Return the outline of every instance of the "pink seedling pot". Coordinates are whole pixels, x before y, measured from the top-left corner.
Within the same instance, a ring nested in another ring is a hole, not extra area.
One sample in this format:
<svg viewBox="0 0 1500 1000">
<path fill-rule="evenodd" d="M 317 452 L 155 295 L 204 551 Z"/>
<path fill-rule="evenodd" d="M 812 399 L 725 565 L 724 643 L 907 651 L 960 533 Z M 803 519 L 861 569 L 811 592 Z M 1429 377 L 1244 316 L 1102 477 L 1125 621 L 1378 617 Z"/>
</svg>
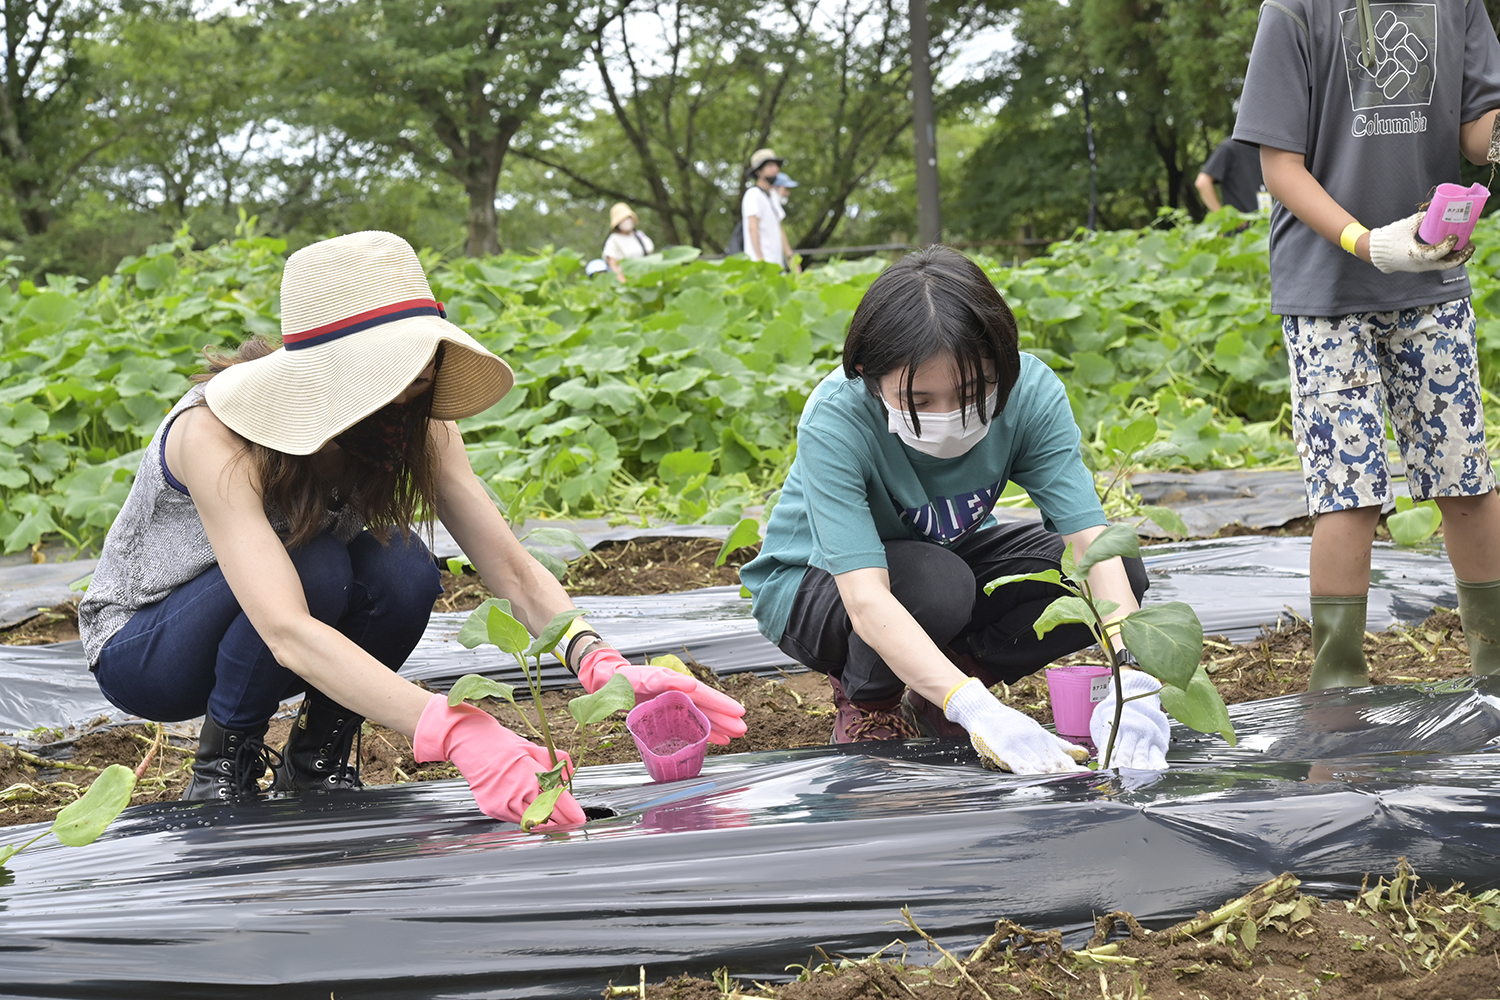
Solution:
<svg viewBox="0 0 1500 1000">
<path fill-rule="evenodd" d="M 1439 243 L 1452 233 L 1458 237 L 1455 250 L 1467 246 L 1490 192 L 1484 185 L 1478 183 L 1466 188 L 1458 184 L 1444 183 L 1438 186 L 1418 231 L 1419 237 L 1430 246 Z"/>
<path fill-rule="evenodd" d="M 1101 666 L 1076 665 L 1046 668 L 1046 677 L 1054 718 L 1056 732 L 1063 737 L 1088 739 L 1090 722 L 1094 706 L 1106 697 L 1112 685 L 1110 668 Z"/>
<path fill-rule="evenodd" d="M 654 783 L 695 778 L 703 767 L 710 728 L 708 720 L 687 695 L 679 691 L 668 691 L 638 705 L 627 715 L 626 724 Z"/>
</svg>

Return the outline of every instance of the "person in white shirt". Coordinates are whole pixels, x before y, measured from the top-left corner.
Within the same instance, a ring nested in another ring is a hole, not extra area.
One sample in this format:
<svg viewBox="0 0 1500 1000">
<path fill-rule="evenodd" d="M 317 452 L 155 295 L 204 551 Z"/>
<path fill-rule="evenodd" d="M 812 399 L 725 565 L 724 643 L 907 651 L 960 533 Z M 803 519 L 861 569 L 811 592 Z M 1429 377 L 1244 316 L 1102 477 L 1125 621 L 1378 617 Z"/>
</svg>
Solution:
<svg viewBox="0 0 1500 1000">
<path fill-rule="evenodd" d="M 772 189 L 773 180 L 780 174 L 784 161 L 770 149 L 761 149 L 752 154 L 747 175 L 755 182 L 746 191 L 742 199 L 742 218 L 744 230 L 745 250 L 752 260 L 767 261 L 800 273 L 800 267 L 793 257 L 791 248 L 782 226 L 785 211 Z"/>
<path fill-rule="evenodd" d="M 610 217 L 611 231 L 605 242 L 602 254 L 604 260 L 621 284 L 626 281 L 621 262 L 628 258 L 641 258 L 655 251 L 651 239 L 637 230 L 638 220 L 632 209 L 626 203 L 617 203 L 611 208 Z"/>
</svg>

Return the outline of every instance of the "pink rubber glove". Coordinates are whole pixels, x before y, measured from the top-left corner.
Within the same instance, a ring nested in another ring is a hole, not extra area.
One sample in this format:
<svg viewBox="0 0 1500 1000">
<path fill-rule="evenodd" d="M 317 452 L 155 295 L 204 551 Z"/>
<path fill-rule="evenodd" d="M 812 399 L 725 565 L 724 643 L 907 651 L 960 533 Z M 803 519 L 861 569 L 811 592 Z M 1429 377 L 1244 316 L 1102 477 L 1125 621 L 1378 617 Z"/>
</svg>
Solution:
<svg viewBox="0 0 1500 1000">
<path fill-rule="evenodd" d="M 743 736 L 747 730 L 743 720 L 744 708 L 739 702 L 691 677 L 665 667 L 631 665 L 616 649 L 601 646 L 583 656 L 578 677 L 589 694 L 597 691 L 616 673 L 623 673 L 631 685 L 640 704 L 668 691 L 684 692 L 708 719 L 711 729 L 709 741 L 719 745 L 727 745 L 730 739 Z"/>
<path fill-rule="evenodd" d="M 450 707 L 444 694 L 431 697 L 419 720 L 413 739 L 414 757 L 419 762 L 450 760 L 466 779 L 482 812 L 493 818 L 518 824 L 527 807 L 540 792 L 536 774 L 550 770 L 552 766 L 548 751 L 504 727 L 489 714 L 466 702 Z M 546 827 L 585 823 L 586 817 L 571 793 L 563 792 Z M 559 752 L 560 761 L 568 757 Z"/>
</svg>

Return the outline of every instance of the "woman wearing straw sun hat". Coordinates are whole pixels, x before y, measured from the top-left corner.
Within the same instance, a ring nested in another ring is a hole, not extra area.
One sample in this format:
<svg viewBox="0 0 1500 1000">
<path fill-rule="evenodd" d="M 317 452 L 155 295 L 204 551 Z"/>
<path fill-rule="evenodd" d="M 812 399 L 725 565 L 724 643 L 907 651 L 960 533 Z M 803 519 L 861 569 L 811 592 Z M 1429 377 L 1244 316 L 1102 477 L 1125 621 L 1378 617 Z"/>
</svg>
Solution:
<svg viewBox="0 0 1500 1000">
<path fill-rule="evenodd" d="M 434 511 L 493 590 L 533 632 L 573 604 L 556 580 L 522 548 L 472 472 L 455 420 L 488 409 L 509 391 L 515 378 L 507 364 L 446 319 L 409 244 L 390 234 L 367 231 L 317 243 L 290 256 L 282 280 L 282 347 L 252 337 L 232 357 L 205 351 L 209 369 L 169 413 L 149 445 L 80 608 L 80 629 L 90 664 L 106 697 L 124 711 L 162 722 L 205 717 L 186 799 L 252 799 L 275 756 L 274 790 L 300 791 L 358 787 L 358 765 L 347 765 L 351 746 L 365 716 L 411 737 L 418 761 L 451 760 L 468 781 L 482 811 L 515 822 L 539 791 L 536 774 L 549 768 L 547 753 L 476 708 L 421 690 L 396 674 L 425 629 L 440 582 L 431 554 L 410 525 Z M 718 743 L 745 732 L 738 703 L 671 670 L 631 666 L 587 626 L 576 626 L 560 655 L 591 692 L 622 670 L 643 701 L 669 689 L 683 689 L 710 717 Z M 281 754 L 263 745 L 268 721 L 282 700 L 303 691 L 307 696 Z M 583 822 L 578 804 L 564 794 L 553 823 Z"/>
<path fill-rule="evenodd" d="M 624 259 L 645 257 L 654 251 L 654 245 L 650 239 L 638 230 L 639 222 L 633 210 L 624 202 L 613 205 L 610 214 L 611 231 L 605 242 L 602 254 L 603 259 L 621 284 L 626 281 L 621 263 Z"/>
</svg>

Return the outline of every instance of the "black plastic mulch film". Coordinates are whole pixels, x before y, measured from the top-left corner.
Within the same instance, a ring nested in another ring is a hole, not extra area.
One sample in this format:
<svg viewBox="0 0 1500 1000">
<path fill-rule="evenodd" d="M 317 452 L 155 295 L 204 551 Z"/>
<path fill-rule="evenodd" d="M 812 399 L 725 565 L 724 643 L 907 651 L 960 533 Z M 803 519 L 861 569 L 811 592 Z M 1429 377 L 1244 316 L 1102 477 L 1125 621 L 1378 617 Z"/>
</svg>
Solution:
<svg viewBox="0 0 1500 1000">
<path fill-rule="evenodd" d="M 538 837 L 480 817 L 462 782 L 435 782 L 241 806 L 173 804 L 132 808 L 94 846 L 64 849 L 49 838 L 13 860 L 0 888 L 0 995 L 35 997 L 597 997 L 605 985 L 692 972 L 771 980 L 825 952 L 864 955 L 902 935 L 898 910 L 907 904 L 922 927 L 956 949 L 978 942 L 1001 915 L 1037 927 L 1065 926 L 1080 941 L 1093 914 L 1126 908 L 1161 926 L 1291 870 L 1318 894 L 1346 895 L 1405 855 L 1424 878 L 1461 880 L 1476 890 L 1499 885 L 1500 682 L 1464 682 L 1278 698 L 1234 707 L 1240 747 L 1175 727 L 1170 771 L 1024 779 L 983 770 L 965 744 L 930 741 L 711 757 L 698 780 L 649 785 L 639 764 L 587 768 L 579 780 L 583 803 L 616 814 L 562 834 Z M 1214 633 L 1274 620 L 1285 603 L 1305 606 L 1306 540 L 1250 538 L 1152 550 L 1153 599 L 1189 599 Z M 655 599 L 594 599 L 640 629 L 632 643 L 665 651 L 714 639 L 753 669 L 767 658 L 750 643 L 743 609 L 723 590 Z M 26 718 L 91 683 L 75 650 L 0 650 L 0 716 Z M 1451 573 L 1441 556 L 1379 549 L 1372 617 L 1417 618 L 1451 598 Z M 453 678 L 483 661 L 431 632 L 418 667 Z M 8 843 L 30 836 L 19 828 L 5 831 Z"/>
<path fill-rule="evenodd" d="M 585 769 L 580 799 L 618 814 L 554 836 L 529 835 L 479 817 L 461 783 L 441 782 L 247 806 L 169 804 L 131 809 L 95 846 L 75 850 L 44 842 L 16 859 L 0 897 L 0 993 L 36 997 L 597 997 L 607 981 L 634 983 L 641 964 L 655 980 L 684 971 L 772 979 L 820 945 L 830 954 L 866 954 L 902 934 L 892 922 L 906 904 L 922 927 L 951 947 L 973 946 L 1001 915 L 1038 927 L 1066 926 L 1080 940 L 1092 915 L 1122 907 L 1160 926 L 1290 869 L 1321 895 L 1349 895 L 1365 872 L 1386 872 L 1403 855 L 1428 879 L 1460 879 L 1476 890 L 1500 884 L 1500 769 L 1491 745 L 1500 733 L 1500 688 L 1466 682 L 1287 697 L 1235 707 L 1240 749 L 1177 729 L 1168 771 L 1024 779 L 986 771 L 963 744 L 934 741 L 713 757 L 698 780 L 651 786 L 637 764 Z"/>
</svg>

